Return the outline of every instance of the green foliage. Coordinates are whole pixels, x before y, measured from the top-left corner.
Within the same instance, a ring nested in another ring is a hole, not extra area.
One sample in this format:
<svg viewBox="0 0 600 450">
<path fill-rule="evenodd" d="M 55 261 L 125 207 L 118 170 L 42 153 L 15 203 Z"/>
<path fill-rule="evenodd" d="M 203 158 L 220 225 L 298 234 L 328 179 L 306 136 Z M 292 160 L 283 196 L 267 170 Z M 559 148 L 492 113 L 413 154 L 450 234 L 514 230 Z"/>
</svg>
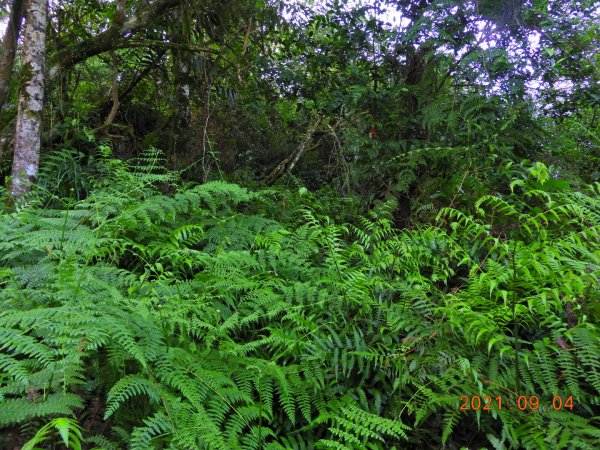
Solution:
<svg viewBox="0 0 600 450">
<path fill-rule="evenodd" d="M 22 447 L 23 450 L 35 450 L 35 446 L 48 439 L 53 428 L 57 431 L 62 441 L 67 448 L 72 448 L 77 450 L 81 450 L 81 443 L 83 439 L 80 426 L 73 420 L 68 418 L 56 418 L 45 425 L 37 432 L 35 436 Z"/>
<path fill-rule="evenodd" d="M 0 195 L 0 448 L 98 447 L 104 449 L 205 449 L 596 448 L 599 442 L 600 366 L 600 202 L 599 139 L 598 9 L 594 1 L 376 1 L 131 1 L 125 2 L 53 2 L 47 45 L 47 76 L 40 171 L 35 188 L 12 204 L 3 186 Z M 19 100 L 19 57 L 13 71 L 8 64 L 8 101 L 0 109 L 0 173 L 10 173 L 12 122 Z M 261 181 L 282 161 L 285 174 L 267 191 Z M 2 16 L 14 2 L 0 2 Z"/>
<path fill-rule="evenodd" d="M 392 226 L 392 200 L 349 224 L 334 223 L 318 200 L 302 189 L 285 224 L 259 215 L 269 210 L 273 192 L 255 193 L 224 181 L 176 187 L 177 176 L 161 168 L 159 152 L 152 151 L 131 165 L 104 158 L 105 176 L 94 181 L 87 198 L 58 209 L 24 206 L 17 212 L 3 214 L 0 223 L 0 427 L 25 426 L 39 430 L 31 442 L 38 443 L 54 429 L 75 448 L 84 437 L 103 448 L 171 448 L 274 449 L 293 448 L 382 449 L 427 446 L 486 446 L 524 448 L 591 448 L 600 437 L 594 412 L 600 397 L 599 343 L 600 209 L 598 185 L 574 191 L 542 164 L 507 165 L 500 177 L 504 194 L 483 195 L 468 212 L 449 207 L 439 210 L 436 224 L 399 231 Z M 504 408 L 487 411 L 460 410 L 460 396 L 502 397 Z M 541 407 L 535 411 L 517 409 L 517 396 L 538 397 Z M 552 410 L 553 396 L 572 397 L 573 409 Z"/>
</svg>

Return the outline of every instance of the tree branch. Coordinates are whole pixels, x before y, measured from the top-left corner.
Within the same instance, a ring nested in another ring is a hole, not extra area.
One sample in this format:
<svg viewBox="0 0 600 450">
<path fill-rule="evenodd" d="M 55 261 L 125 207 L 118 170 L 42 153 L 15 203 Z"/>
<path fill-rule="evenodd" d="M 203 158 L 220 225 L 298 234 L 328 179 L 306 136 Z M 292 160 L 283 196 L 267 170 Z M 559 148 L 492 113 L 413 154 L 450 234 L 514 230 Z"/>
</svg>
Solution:
<svg viewBox="0 0 600 450">
<path fill-rule="evenodd" d="M 105 121 L 106 126 L 110 125 L 113 121 L 117 113 L 120 104 L 118 92 L 118 63 L 116 55 L 112 51 L 111 56 L 113 69 L 113 73 L 111 91 L 112 103 L 112 107 Z"/>
<path fill-rule="evenodd" d="M 49 74 L 50 78 L 54 78 L 62 68 L 71 66 L 97 55 L 118 48 L 127 48 L 126 42 L 130 39 L 131 35 L 146 28 L 173 8 L 180 4 L 182 0 L 155 0 L 147 6 L 140 9 L 129 18 L 125 18 L 124 4 L 123 0 L 117 0 L 117 11 L 110 28 L 94 37 L 78 44 L 67 47 L 57 52 L 51 60 Z"/>
<path fill-rule="evenodd" d="M 509 22 L 512 17 L 512 13 L 502 24 L 497 30 L 492 27 L 484 33 L 481 36 L 454 64 L 447 72 L 443 77 L 437 86 L 436 93 L 440 92 L 444 86 L 446 82 L 454 73 L 459 67 L 462 62 L 472 53 L 477 49 L 481 47 L 479 46 L 488 39 L 494 32 L 501 33 L 505 28 Z"/>
<path fill-rule="evenodd" d="M 303 140 L 297 148 L 287 157 L 276 166 L 270 173 L 265 180 L 268 185 L 272 185 L 282 176 L 292 170 L 302 155 L 307 149 L 322 119 L 321 116 L 313 121 L 308 130 Z"/>
</svg>

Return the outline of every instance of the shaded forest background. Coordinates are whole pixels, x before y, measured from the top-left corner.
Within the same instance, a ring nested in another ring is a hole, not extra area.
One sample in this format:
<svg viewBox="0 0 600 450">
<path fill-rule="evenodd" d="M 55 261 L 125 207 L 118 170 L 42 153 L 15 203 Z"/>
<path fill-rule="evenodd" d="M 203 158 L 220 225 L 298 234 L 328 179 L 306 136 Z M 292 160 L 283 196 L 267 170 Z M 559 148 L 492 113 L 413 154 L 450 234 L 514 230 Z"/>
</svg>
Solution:
<svg viewBox="0 0 600 450">
<path fill-rule="evenodd" d="M 597 107 L 598 103 L 598 11 L 594 3 L 540 2 L 382 2 L 356 3 L 181 2 L 164 0 L 149 5 L 132 2 L 63 2 L 52 6 L 48 28 L 47 96 L 44 109 L 43 154 L 68 148 L 76 160 L 92 157 L 98 142 L 108 143 L 115 155 L 127 159 L 153 146 L 164 151 L 170 169 L 183 170 L 186 178 L 199 181 L 222 179 L 273 182 L 285 173 L 287 182 L 361 196 L 369 206 L 378 199 L 397 198 L 399 223 L 408 224 L 413 212 L 439 206 L 454 196 L 465 172 L 466 188 L 477 189 L 478 183 L 494 186 L 492 167 L 508 158 L 544 161 L 566 177 L 598 181 Z M 19 76 L 13 76 L 2 110 L 2 174 L 10 173 L 12 132 L 16 112 Z"/>
<path fill-rule="evenodd" d="M 59 442 L 91 448 L 593 448 L 600 440 L 600 291 L 600 9 L 594 0 L 404 1 L 153 0 L 69 1 L 0 0 L 5 33 L 0 61 L 0 176 L 3 180 L 0 239 L 0 446 L 11 449 Z M 40 151 L 39 171 L 25 193 L 14 195 L 9 186 L 21 154 L 15 133 L 30 74 L 22 34 L 34 4 L 47 9 L 41 130 L 22 148 Z M 472 406 L 460 409 L 460 396 L 501 397 L 513 406 L 488 412 Z M 571 399 L 571 408 L 552 408 L 554 398 Z"/>
</svg>

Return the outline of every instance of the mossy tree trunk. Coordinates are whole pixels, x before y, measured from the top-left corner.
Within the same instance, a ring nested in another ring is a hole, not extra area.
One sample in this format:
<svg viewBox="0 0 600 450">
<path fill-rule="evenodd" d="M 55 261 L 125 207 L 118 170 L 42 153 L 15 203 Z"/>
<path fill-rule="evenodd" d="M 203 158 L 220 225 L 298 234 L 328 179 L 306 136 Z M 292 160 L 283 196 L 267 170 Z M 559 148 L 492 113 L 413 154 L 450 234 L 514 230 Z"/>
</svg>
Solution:
<svg viewBox="0 0 600 450">
<path fill-rule="evenodd" d="M 11 194 L 13 198 L 18 198 L 29 190 L 38 173 L 40 149 L 40 139 L 44 93 L 45 48 L 48 4 L 46 0 L 26 0 L 25 26 L 23 40 L 23 59 L 22 78 L 16 125 L 11 187 Z"/>
<path fill-rule="evenodd" d="M 11 6 L 9 18 L 0 48 L 0 109 L 3 106 L 8 95 L 10 81 L 12 73 L 17 45 L 21 26 L 23 11 L 23 0 L 13 0 Z"/>
</svg>

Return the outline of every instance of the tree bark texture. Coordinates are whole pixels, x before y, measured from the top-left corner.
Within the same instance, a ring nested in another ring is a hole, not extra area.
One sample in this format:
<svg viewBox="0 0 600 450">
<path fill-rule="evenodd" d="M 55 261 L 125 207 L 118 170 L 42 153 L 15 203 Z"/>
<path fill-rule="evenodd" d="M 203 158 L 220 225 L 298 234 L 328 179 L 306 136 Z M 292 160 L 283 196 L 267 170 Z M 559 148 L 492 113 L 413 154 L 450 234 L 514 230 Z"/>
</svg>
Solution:
<svg viewBox="0 0 600 450">
<path fill-rule="evenodd" d="M 23 10 L 23 0 L 13 0 L 11 6 L 9 18 L 4 35 L 2 39 L 2 44 L 0 48 L 0 109 L 5 104 L 8 94 L 10 81 L 12 74 L 16 51 L 17 43 L 19 37 L 22 20 Z"/>
<path fill-rule="evenodd" d="M 44 93 L 45 48 L 48 0 L 26 0 L 26 20 L 23 41 L 23 58 L 22 79 L 16 125 L 11 187 L 11 196 L 16 199 L 21 196 L 29 190 L 32 182 L 37 177 L 39 164 L 41 128 Z"/>
</svg>

